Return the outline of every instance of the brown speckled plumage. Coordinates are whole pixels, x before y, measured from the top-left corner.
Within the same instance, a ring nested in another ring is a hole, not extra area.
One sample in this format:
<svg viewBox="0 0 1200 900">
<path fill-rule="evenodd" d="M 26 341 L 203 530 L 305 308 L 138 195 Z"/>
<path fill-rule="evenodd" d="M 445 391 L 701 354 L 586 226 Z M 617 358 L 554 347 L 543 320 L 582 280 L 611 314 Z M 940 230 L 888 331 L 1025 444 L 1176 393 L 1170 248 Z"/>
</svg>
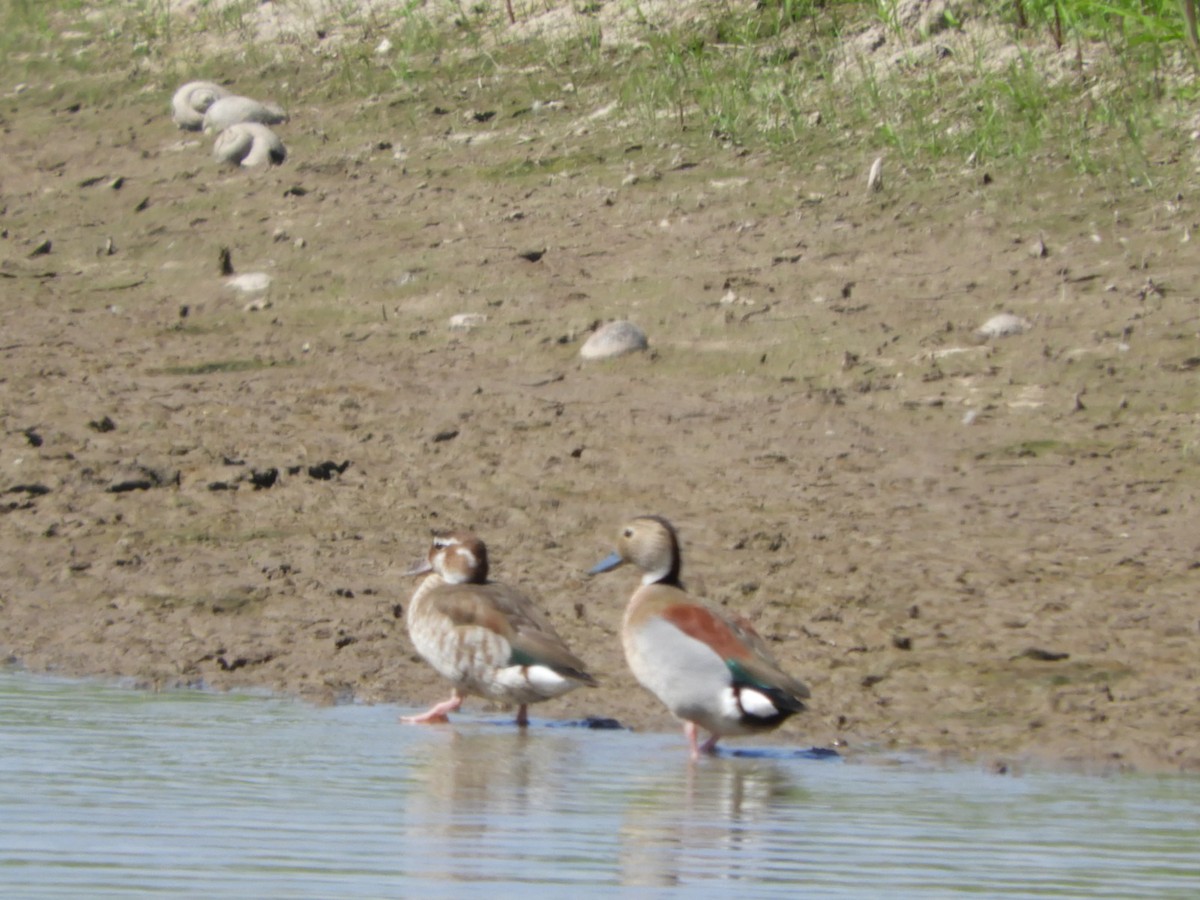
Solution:
<svg viewBox="0 0 1200 900">
<path fill-rule="evenodd" d="M 595 679 L 586 672 L 584 663 L 569 650 L 546 616 L 524 595 L 510 586 L 488 580 L 487 548 L 479 538 L 466 532 L 454 532 L 436 537 L 421 572 L 429 571 L 409 602 L 406 619 L 410 637 L 419 654 L 455 687 L 451 698 L 420 715 L 404 720 L 417 723 L 446 721 L 446 714 L 458 708 L 466 695 L 476 695 L 519 706 L 517 723 L 527 724 L 527 705 L 555 697 L 582 685 L 595 685 Z"/>
</svg>

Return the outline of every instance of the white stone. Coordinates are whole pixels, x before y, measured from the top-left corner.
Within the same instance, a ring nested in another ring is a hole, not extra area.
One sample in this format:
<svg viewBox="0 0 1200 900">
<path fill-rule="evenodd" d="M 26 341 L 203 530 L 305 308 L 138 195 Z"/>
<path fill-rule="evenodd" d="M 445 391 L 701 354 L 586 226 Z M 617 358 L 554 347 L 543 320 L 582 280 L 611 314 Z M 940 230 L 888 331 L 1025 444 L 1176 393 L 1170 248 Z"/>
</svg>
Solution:
<svg viewBox="0 0 1200 900">
<path fill-rule="evenodd" d="M 172 100 L 172 118 L 179 128 L 187 130 L 200 130 L 204 120 L 204 115 L 216 101 L 229 95 L 227 91 L 215 83 L 202 81 L 185 83 L 174 94 Z"/>
<path fill-rule="evenodd" d="M 1020 317 L 1009 313 L 1004 313 L 991 317 L 975 332 L 982 338 L 997 338 L 1023 334 L 1030 329 L 1032 323 Z"/>
<path fill-rule="evenodd" d="M 468 331 L 479 327 L 486 323 L 487 319 L 487 315 L 476 313 L 460 313 L 451 317 L 449 321 L 449 326 L 452 330 L 461 331 Z"/>
<path fill-rule="evenodd" d="M 872 191 L 880 191 L 883 187 L 883 158 L 879 157 L 874 160 L 869 170 L 867 182 L 868 189 Z"/>
<path fill-rule="evenodd" d="M 213 154 L 215 160 L 222 163 L 238 164 L 244 167 L 272 164 L 280 164 L 286 159 L 287 151 L 280 138 L 264 124 L 246 122 L 233 125 L 220 132 L 214 143 Z"/>
<path fill-rule="evenodd" d="M 276 104 L 264 104 L 250 98 L 239 96 L 223 96 L 213 102 L 204 113 L 203 122 L 204 133 L 219 133 L 233 125 L 241 123 L 258 123 L 264 125 L 278 124 L 288 121 L 288 115 Z"/>
<path fill-rule="evenodd" d="M 628 320 L 618 320 L 606 324 L 597 329 L 582 346 L 580 353 L 581 358 L 590 360 L 612 358 L 626 353 L 648 349 L 648 340 L 641 328 Z"/>
<path fill-rule="evenodd" d="M 265 292 L 270 286 L 272 279 L 266 272 L 250 272 L 226 278 L 226 286 L 239 292 L 249 294 Z"/>
</svg>

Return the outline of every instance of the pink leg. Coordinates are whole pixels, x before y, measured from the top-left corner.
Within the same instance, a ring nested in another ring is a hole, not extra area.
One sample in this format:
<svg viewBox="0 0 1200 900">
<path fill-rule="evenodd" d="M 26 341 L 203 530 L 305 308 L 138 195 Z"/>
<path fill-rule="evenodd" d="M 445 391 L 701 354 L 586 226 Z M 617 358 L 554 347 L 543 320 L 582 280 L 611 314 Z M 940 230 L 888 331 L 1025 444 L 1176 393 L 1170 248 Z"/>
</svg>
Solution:
<svg viewBox="0 0 1200 900">
<path fill-rule="evenodd" d="M 521 704 L 519 707 L 516 719 L 516 724 L 520 727 L 527 727 L 529 723 L 528 714 L 528 709 L 527 704 Z"/>
<path fill-rule="evenodd" d="M 716 755 L 716 745 L 719 739 L 719 735 L 713 734 L 703 743 L 699 749 L 701 753 L 712 755 Z"/>
<path fill-rule="evenodd" d="M 692 760 L 698 760 L 701 754 L 713 755 L 716 751 L 716 745 L 719 739 L 719 735 L 711 735 L 701 746 L 698 739 L 699 727 L 693 722 L 688 721 L 685 725 L 684 729 L 689 743 L 689 747 Z"/>
<path fill-rule="evenodd" d="M 400 717 L 399 721 L 406 724 L 421 724 L 448 723 L 448 713 L 455 711 L 461 707 L 464 698 L 456 689 L 453 693 L 451 698 L 432 707 L 424 713 L 414 716 Z"/>
</svg>

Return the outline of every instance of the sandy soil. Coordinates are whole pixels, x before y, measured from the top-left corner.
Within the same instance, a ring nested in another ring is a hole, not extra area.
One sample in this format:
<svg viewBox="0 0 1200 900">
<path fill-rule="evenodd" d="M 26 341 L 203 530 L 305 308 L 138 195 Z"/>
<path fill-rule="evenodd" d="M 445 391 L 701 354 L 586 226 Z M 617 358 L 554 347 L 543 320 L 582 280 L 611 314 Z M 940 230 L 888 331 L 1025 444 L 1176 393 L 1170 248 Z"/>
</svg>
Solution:
<svg viewBox="0 0 1200 900">
<path fill-rule="evenodd" d="M 638 729 L 675 727 L 624 668 L 617 632 L 631 571 L 590 580 L 581 573 L 610 549 L 617 526 L 631 514 L 658 512 L 679 526 L 692 592 L 749 615 L 814 694 L 810 713 L 789 723 L 776 740 L 867 755 L 901 750 L 1010 767 L 1018 764 L 1200 771 L 1200 561 L 1197 282 L 1193 158 L 1163 154 L 1154 186 L 1078 176 L 1051 155 L 1027 168 L 967 168 L 932 178 L 886 162 L 884 191 L 864 189 L 872 148 L 841 158 L 775 160 L 686 133 L 671 143 L 649 144 L 587 92 L 553 94 L 539 109 L 498 103 L 476 83 L 333 100 L 317 77 L 292 72 L 287 164 L 267 172 L 217 168 L 206 139 L 176 131 L 166 112 L 174 77 L 132 96 L 75 103 L 61 86 L 2 90 L 0 290 L 0 651 L 28 670 L 127 677 L 147 686 L 265 687 L 322 702 L 367 701 L 421 707 L 447 692 L 408 644 L 401 613 L 414 586 L 401 573 L 424 552 L 432 527 L 472 527 L 489 543 L 495 575 L 535 595 L 604 685 L 537 708 L 542 717 L 612 716 Z M 630 317 L 649 333 L 650 352 L 584 364 L 578 348 L 598 321 Z M 269 292 L 249 297 L 229 287 L 218 267 L 222 247 L 238 273 L 267 272 Z M 1029 321 L 1025 334 L 981 341 L 975 329 L 1005 311 Z M 449 327 L 460 312 L 487 317 L 470 331 Z M 230 86 L 272 100 L 265 81 Z"/>
</svg>

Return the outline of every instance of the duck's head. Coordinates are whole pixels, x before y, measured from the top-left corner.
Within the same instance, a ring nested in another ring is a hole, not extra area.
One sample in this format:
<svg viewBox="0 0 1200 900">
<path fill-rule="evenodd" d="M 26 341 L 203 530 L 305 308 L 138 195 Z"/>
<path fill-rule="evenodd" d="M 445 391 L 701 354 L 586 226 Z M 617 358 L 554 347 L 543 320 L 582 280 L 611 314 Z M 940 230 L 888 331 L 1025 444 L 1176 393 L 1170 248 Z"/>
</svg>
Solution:
<svg viewBox="0 0 1200 900">
<path fill-rule="evenodd" d="M 445 582 L 453 584 L 482 584 L 487 582 L 489 567 L 486 547 L 482 540 L 472 533 L 461 531 L 452 531 L 435 534 L 426 559 L 409 570 L 408 574 L 414 575 L 433 572 L 440 576 Z"/>
<path fill-rule="evenodd" d="M 642 583 L 646 585 L 657 584 L 679 585 L 681 562 L 678 539 L 675 529 L 665 518 L 655 515 L 647 515 L 634 518 L 623 525 L 618 535 L 616 552 L 590 569 L 588 574 L 596 574 L 613 569 L 624 563 L 633 564 L 643 571 Z"/>
</svg>

